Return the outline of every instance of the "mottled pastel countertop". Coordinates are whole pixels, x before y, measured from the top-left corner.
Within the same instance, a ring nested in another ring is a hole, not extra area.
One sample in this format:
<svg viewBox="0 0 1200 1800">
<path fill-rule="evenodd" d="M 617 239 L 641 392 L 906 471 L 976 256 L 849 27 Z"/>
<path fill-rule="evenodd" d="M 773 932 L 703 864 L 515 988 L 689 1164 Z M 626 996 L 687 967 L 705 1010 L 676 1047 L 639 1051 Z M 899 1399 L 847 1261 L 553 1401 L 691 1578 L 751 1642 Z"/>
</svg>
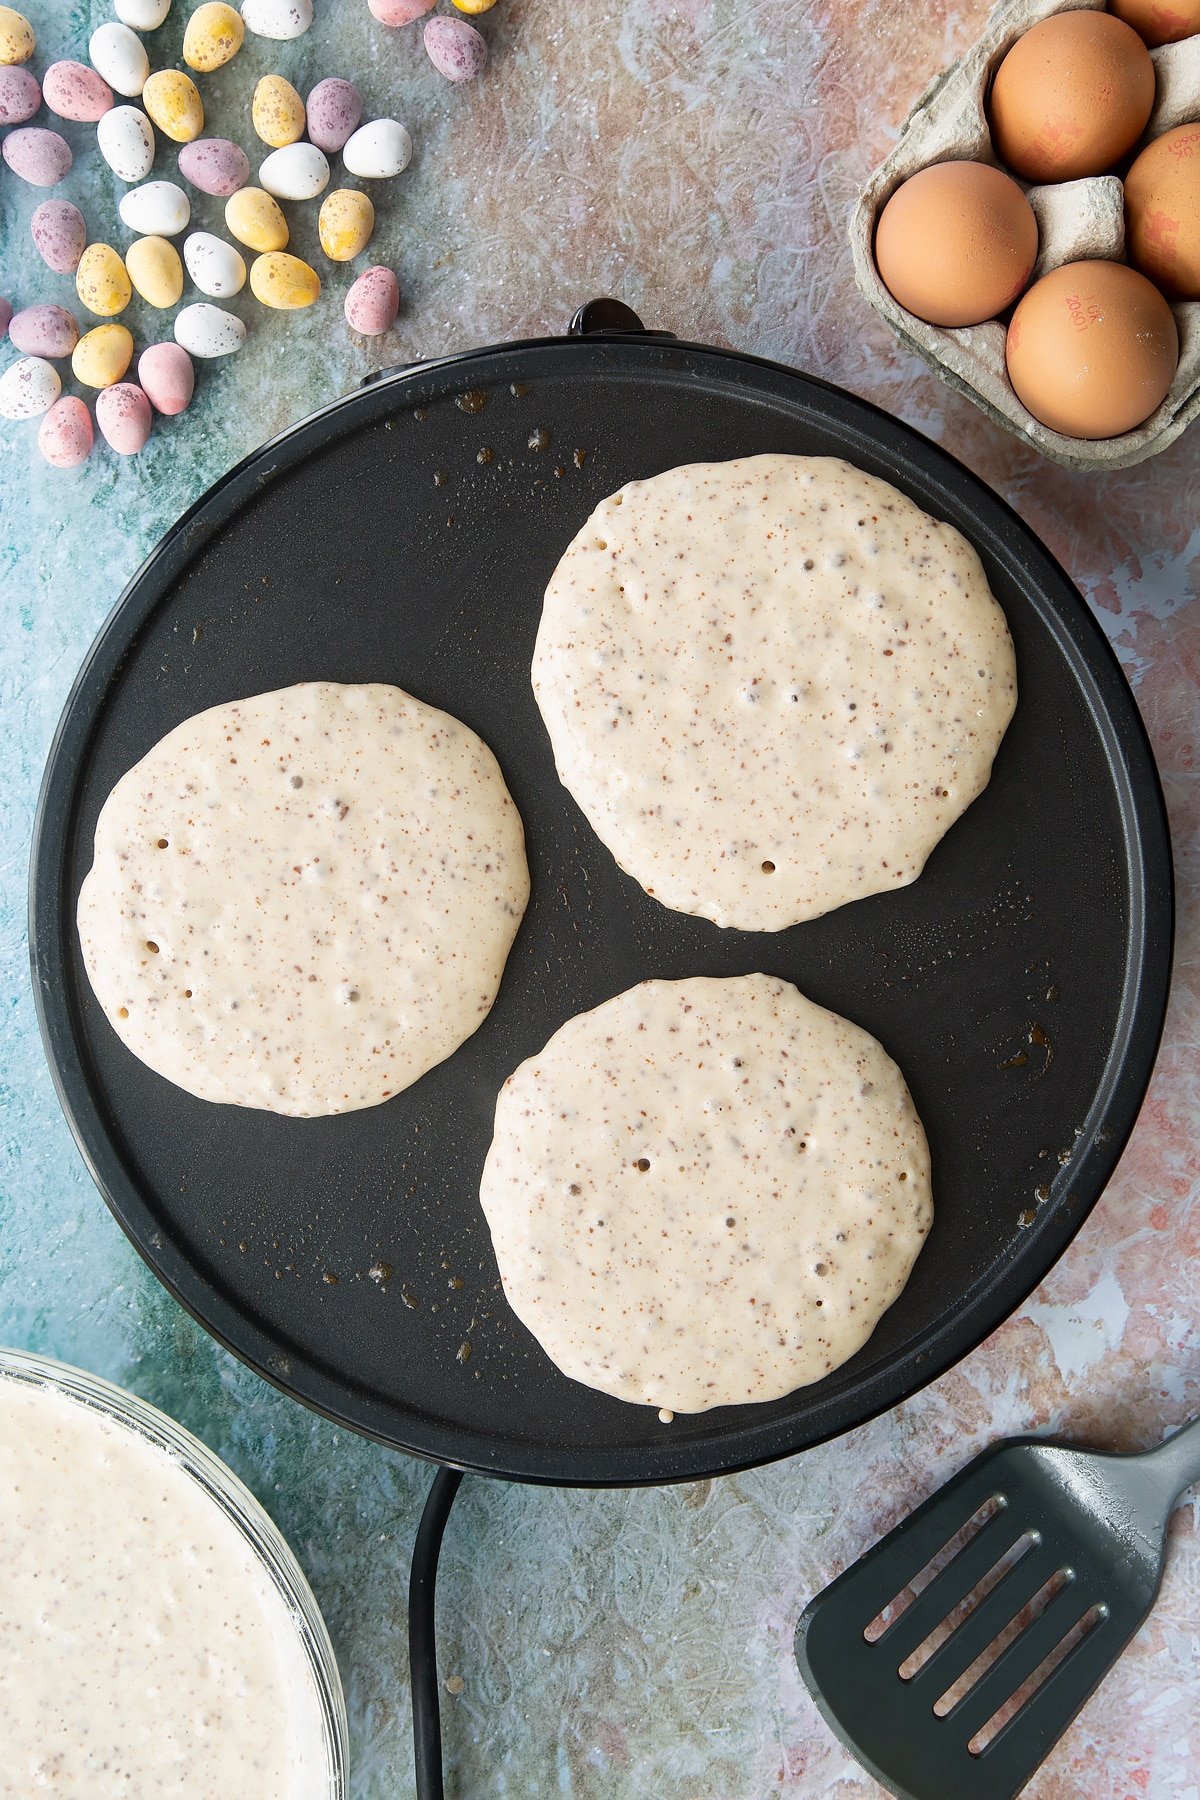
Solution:
<svg viewBox="0 0 1200 1800">
<path fill-rule="evenodd" d="M 397 267 L 404 310 L 391 336 L 364 347 L 345 332 L 337 274 L 313 312 L 284 318 L 235 301 L 253 330 L 241 357 L 202 370 L 195 406 L 130 463 L 101 448 L 82 472 L 63 476 L 39 462 L 32 425 L 0 432 L 0 960 L 3 1009 L 0 1144 L 0 1341 L 47 1351 L 117 1379 L 175 1414 L 230 1461 L 289 1533 L 328 1617 L 352 1715 L 353 1800 L 389 1800 L 412 1793 L 405 1635 L 406 1567 L 428 1470 L 323 1423 L 267 1387 L 208 1339 L 151 1278 L 102 1205 L 60 1118 L 37 1036 L 25 955 L 26 856 L 41 765 L 76 666 L 123 583 L 173 519 L 245 451 L 379 366 L 485 341 L 559 330 L 583 298 L 620 293 L 653 325 L 795 363 L 871 397 L 949 447 L 1003 493 L 1073 573 L 1131 676 L 1159 758 L 1175 835 L 1180 907 L 1175 988 L 1163 1051 L 1141 1121 L 1114 1181 L 1056 1270 L 1012 1320 L 950 1374 L 889 1415 L 803 1458 L 735 1478 L 660 1491 L 567 1493 L 468 1481 L 448 1531 L 441 1590 L 442 1673 L 454 1679 L 444 1718 L 452 1795 L 741 1800 L 879 1793 L 832 1739 L 800 1686 L 790 1642 L 803 1600 L 997 1433 L 1052 1429 L 1126 1449 L 1147 1446 L 1200 1407 L 1200 1262 L 1196 740 L 1200 634 L 1200 429 L 1139 469 L 1095 479 L 1060 471 L 1002 433 L 903 352 L 853 289 L 844 223 L 858 183 L 885 152 L 913 98 L 982 25 L 986 0 L 916 6 L 905 0 L 624 0 L 612 5 L 502 0 L 484 21 L 493 63 L 474 90 L 449 89 L 425 61 L 416 31 L 387 33 L 357 0 L 317 0 L 315 29 L 289 46 L 252 40 L 233 66 L 202 81 L 212 129 L 249 143 L 249 94 L 258 75 L 276 68 L 306 87 L 330 72 L 358 80 L 370 114 L 394 112 L 413 128 L 414 166 L 382 192 L 374 258 Z M 1200 1536 L 1195 1495 L 1175 1514 L 1167 1577 L 1153 1618 L 1028 1791 L 1039 1800 L 1190 1800 L 1200 1793 Z M 27 221 L 40 195 L 0 171 L 0 290 L 19 304 L 75 298 L 34 256 Z M 58 191 L 82 204 L 94 235 L 124 245 L 111 177 L 87 127 L 69 127 L 77 164 Z M 83 50 L 106 5 L 26 0 L 40 39 L 34 69 Z M 156 65 L 176 59 L 188 0 L 150 44 Z M 128 315 L 141 342 L 150 324 L 140 303 Z M 220 227 L 216 202 L 196 208 L 204 224 Z M 312 247 L 314 206 L 298 242 Z"/>
</svg>

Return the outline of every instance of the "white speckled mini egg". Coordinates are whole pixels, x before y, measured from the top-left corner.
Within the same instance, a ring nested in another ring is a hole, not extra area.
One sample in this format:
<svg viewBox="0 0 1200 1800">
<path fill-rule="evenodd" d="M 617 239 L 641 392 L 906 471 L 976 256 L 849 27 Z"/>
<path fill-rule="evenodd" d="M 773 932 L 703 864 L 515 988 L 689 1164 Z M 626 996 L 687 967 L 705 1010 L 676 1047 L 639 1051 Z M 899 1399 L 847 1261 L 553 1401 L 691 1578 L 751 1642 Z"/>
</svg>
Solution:
<svg viewBox="0 0 1200 1800">
<path fill-rule="evenodd" d="M 94 68 L 117 93 L 131 98 L 140 95 L 150 72 L 148 55 L 140 38 L 125 24 L 112 20 L 100 26 L 93 32 L 89 41 L 89 57 Z"/>
<path fill-rule="evenodd" d="M 192 282 L 202 293 L 215 298 L 233 296 L 244 286 L 247 273 L 245 261 L 237 250 L 227 242 L 208 232 L 194 232 L 186 238 L 183 248 L 184 261 Z"/>
<path fill-rule="evenodd" d="M 120 179 L 129 182 L 142 182 L 153 166 L 155 151 L 155 137 L 150 121 L 139 108 L 131 106 L 117 106 L 108 111 L 97 124 L 97 143 L 103 157 Z"/>
<path fill-rule="evenodd" d="M 39 417 L 48 411 L 61 393 L 61 379 L 52 364 L 43 358 L 25 357 L 12 364 L 0 378 L 0 417 L 17 420 Z"/>
<path fill-rule="evenodd" d="M 286 40 L 299 37 L 309 29 L 313 20 L 313 0 L 243 0 L 241 12 L 247 30 L 259 36 L 277 40 Z"/>
<path fill-rule="evenodd" d="M 354 132 L 345 144 L 342 152 L 344 165 L 350 173 L 365 179 L 385 179 L 397 175 L 407 167 L 411 159 L 412 145 L 410 134 L 404 125 L 392 119 L 379 119 L 367 123 Z"/>
<path fill-rule="evenodd" d="M 171 0 L 114 0 L 114 11 L 121 22 L 137 31 L 150 31 L 158 29 L 165 21 L 170 11 Z"/>
<path fill-rule="evenodd" d="M 172 237 L 185 229 L 190 220 L 191 211 L 189 199 L 181 188 L 169 181 L 154 179 L 130 190 L 121 197 L 118 210 L 122 221 L 131 231 L 143 236 Z"/>
<path fill-rule="evenodd" d="M 265 159 L 260 168 L 259 178 L 262 188 L 277 198 L 296 201 L 314 198 L 324 191 L 330 181 L 330 168 L 324 153 L 311 144 L 296 143 L 275 151 Z"/>
<path fill-rule="evenodd" d="M 218 358 L 240 350 L 246 339 L 246 327 L 242 320 L 222 309 L 207 303 L 196 303 L 181 310 L 174 320 L 175 341 L 192 356 L 204 359 Z"/>
</svg>

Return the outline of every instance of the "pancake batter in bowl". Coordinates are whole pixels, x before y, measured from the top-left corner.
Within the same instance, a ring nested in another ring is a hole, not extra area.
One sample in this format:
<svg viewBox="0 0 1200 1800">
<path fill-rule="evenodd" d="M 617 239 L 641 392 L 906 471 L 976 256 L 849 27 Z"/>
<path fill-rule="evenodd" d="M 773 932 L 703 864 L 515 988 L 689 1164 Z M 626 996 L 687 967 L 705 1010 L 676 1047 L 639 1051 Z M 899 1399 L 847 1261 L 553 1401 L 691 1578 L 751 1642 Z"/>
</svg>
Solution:
<svg viewBox="0 0 1200 1800">
<path fill-rule="evenodd" d="M 493 1001 L 530 892 L 521 821 L 492 752 L 465 724 L 391 686 L 307 683 L 207 710 L 174 729 L 119 781 L 98 817 L 94 862 L 79 894 L 78 923 L 86 971 L 108 1019 L 130 1050 L 161 1075 L 200 1098 L 301 1116 L 344 1112 L 385 1101 L 453 1052 L 481 1024 Z"/>
<path fill-rule="evenodd" d="M 219 1504 L 173 1454 L 100 1406 L 45 1382 L 6 1374 L 0 1356 L 0 1797 L 9 1800 L 249 1800 L 334 1800 L 343 1791 L 333 1769 L 313 1662 L 296 1612 L 269 1566 L 223 1504 Z M 89 1382 L 76 1371 L 61 1371 L 69 1383 Z M 214 1465 L 224 1484 L 233 1484 L 227 1470 Z M 252 1501 L 239 1492 L 238 1513 Z M 116 1404 L 138 1402 L 115 1393 Z"/>
<path fill-rule="evenodd" d="M 548 585 L 533 663 L 533 682 L 561 778 L 622 868 L 665 905 L 732 928 L 773 931 L 915 880 L 936 843 L 984 787 L 1016 701 L 1014 654 L 1007 627 L 975 551 L 955 529 L 932 518 L 891 485 L 838 459 L 766 455 L 679 468 L 629 485 L 601 503 L 564 554 Z"/>
<path fill-rule="evenodd" d="M 933 1219 L 926 1138 L 900 1070 L 874 1037 L 769 975 L 645 982 L 563 1025 L 541 1052 L 521 1065 L 502 1088 L 480 1191 L 507 1299 L 554 1363 L 573 1379 L 625 1400 L 683 1412 L 776 1399 L 831 1372 L 859 1349 L 906 1282 Z"/>
</svg>

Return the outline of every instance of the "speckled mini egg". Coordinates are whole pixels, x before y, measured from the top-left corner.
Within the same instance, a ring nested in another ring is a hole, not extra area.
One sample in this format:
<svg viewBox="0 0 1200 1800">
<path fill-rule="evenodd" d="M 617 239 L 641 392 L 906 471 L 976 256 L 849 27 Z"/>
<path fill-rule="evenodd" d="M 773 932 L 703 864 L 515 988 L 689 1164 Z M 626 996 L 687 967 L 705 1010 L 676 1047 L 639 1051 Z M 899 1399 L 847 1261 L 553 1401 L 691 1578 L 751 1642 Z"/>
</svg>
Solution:
<svg viewBox="0 0 1200 1800">
<path fill-rule="evenodd" d="M 94 435 L 91 416 L 84 401 L 76 396 L 63 396 L 56 400 L 43 418 L 38 435 L 38 448 L 46 462 L 58 469 L 71 469 L 79 466 L 87 459 L 93 447 Z"/>
<path fill-rule="evenodd" d="M 190 143 L 200 136 L 204 125 L 204 110 L 202 98 L 195 84 L 187 74 L 179 70 L 167 69 L 152 73 L 143 90 L 142 102 L 153 123 L 174 142 Z"/>
<path fill-rule="evenodd" d="M 477 16 L 487 12 L 496 4 L 496 0 L 453 0 L 453 3 L 459 12 L 472 16 Z"/>
<path fill-rule="evenodd" d="M 25 357 L 11 365 L 0 378 L 0 416 L 14 421 L 39 417 L 48 411 L 61 392 L 61 379 L 51 363 L 43 358 Z"/>
<path fill-rule="evenodd" d="M 398 282 L 393 270 L 377 264 L 365 270 L 352 285 L 347 293 L 344 308 L 347 322 L 354 331 L 364 336 L 377 336 L 386 333 L 394 324 L 398 315 L 400 298 Z"/>
<path fill-rule="evenodd" d="M 280 310 L 297 310 L 313 304 L 320 295 L 321 283 L 316 271 L 299 258 L 284 252 L 273 252 L 259 255 L 251 265 L 250 282 L 252 292 L 263 305 Z"/>
<path fill-rule="evenodd" d="M 1200 121 L 1176 127 L 1156 139 L 1137 156 L 1124 179 L 1126 248 L 1129 260 L 1172 299 L 1200 301 Z"/>
<path fill-rule="evenodd" d="M 125 262 L 130 279 L 138 294 L 151 306 L 164 311 L 177 304 L 182 295 L 184 280 L 183 268 L 178 251 L 165 237 L 151 235 L 137 239 L 126 251 Z"/>
<path fill-rule="evenodd" d="M 125 105 L 112 108 L 97 124 L 97 143 L 103 157 L 119 178 L 127 182 L 140 182 L 148 175 L 153 165 L 155 153 L 155 137 L 150 121 L 140 108 Z"/>
<path fill-rule="evenodd" d="M 398 28 L 413 22 L 431 12 L 437 0 L 368 0 L 369 11 L 380 23 L 391 28 Z"/>
<path fill-rule="evenodd" d="M 186 350 L 176 343 L 162 342 L 149 346 L 138 360 L 138 378 L 141 386 L 156 411 L 165 416 L 175 416 L 183 412 L 191 402 L 194 390 L 194 367 Z"/>
<path fill-rule="evenodd" d="M 124 325 L 107 324 L 92 329 L 81 337 L 72 355 L 72 371 L 76 380 L 82 385 L 97 389 L 103 389 L 122 379 L 129 367 L 134 348 L 132 335 Z"/>
<path fill-rule="evenodd" d="M 302 36 L 311 26 L 313 19 L 313 0 L 243 0 L 241 12 L 246 29 L 258 36 L 278 41 L 286 41 Z"/>
<path fill-rule="evenodd" d="M 44 200 L 35 210 L 31 219 L 31 232 L 36 249 L 49 268 L 60 274 L 75 273 L 85 248 L 87 239 L 86 221 L 78 208 L 67 200 Z"/>
<path fill-rule="evenodd" d="M 289 242 L 289 226 L 276 200 L 262 189 L 246 186 L 229 198 L 225 208 L 225 221 L 232 236 L 257 253 L 284 250 Z"/>
<path fill-rule="evenodd" d="M 435 17 L 424 26 L 423 38 L 425 49 L 435 69 L 449 81 L 459 83 L 474 79 L 481 73 L 487 62 L 488 50 L 486 39 L 463 19 L 448 17 Z"/>
<path fill-rule="evenodd" d="M 407 128 L 396 120 L 380 119 L 365 124 L 352 134 L 343 149 L 343 163 L 348 172 L 364 179 L 387 179 L 400 173 L 409 165 L 412 153 L 412 141 Z"/>
<path fill-rule="evenodd" d="M 113 89 L 97 71 L 75 61 L 62 60 L 51 64 L 42 77 L 42 92 L 48 109 L 59 117 L 76 122 L 96 122 L 115 104 Z"/>
<path fill-rule="evenodd" d="M 35 33 L 28 19 L 14 9 L 0 5 L 0 66 L 11 66 L 23 64 L 32 56 L 36 47 Z"/>
<path fill-rule="evenodd" d="M 177 343 L 192 356 L 207 359 L 219 358 L 240 350 L 246 340 L 246 325 L 236 315 L 203 301 L 183 308 L 174 319 L 174 332 Z"/>
<path fill-rule="evenodd" d="M 114 248 L 99 241 L 87 246 L 76 271 L 76 288 L 81 302 L 89 312 L 101 317 L 111 317 L 123 311 L 132 297 L 132 286 L 123 261 Z"/>
<path fill-rule="evenodd" d="M 1147 48 L 1129 26 L 1105 12 L 1086 10 L 1053 13 L 1016 39 L 996 70 L 988 103 L 992 142 L 998 158 L 1014 174 L 1032 183 L 1062 182 L 1104 173 L 1133 147 L 1146 125 L 1155 97 L 1155 72 Z"/>
<path fill-rule="evenodd" d="M 269 193 L 280 199 L 300 201 L 315 198 L 328 186 L 330 175 L 329 164 L 324 154 L 314 145 L 297 143 L 273 152 L 261 164 L 259 174 L 260 184 Z"/>
<path fill-rule="evenodd" d="M 267 75 L 260 79 L 255 89 L 252 102 L 252 122 L 255 132 L 262 141 L 276 149 L 296 143 L 304 134 L 306 122 L 305 104 L 296 90 L 282 75 Z"/>
<path fill-rule="evenodd" d="M 119 213 L 122 221 L 131 231 L 144 236 L 173 237 L 186 228 L 190 220 L 191 209 L 187 194 L 173 182 L 154 179 L 126 192 L 119 201 Z"/>
<path fill-rule="evenodd" d="M 123 456 L 134 455 L 143 449 L 150 436 L 152 416 L 149 400 L 139 385 L 122 381 L 105 389 L 96 398 L 96 423 L 107 442 L 116 453 Z"/>
<path fill-rule="evenodd" d="M 4 161 L 16 176 L 33 186 L 52 187 L 71 170 L 73 159 L 70 147 L 59 133 L 45 128 L 25 126 L 9 132 L 3 141 L 2 152 Z"/>
<path fill-rule="evenodd" d="M 143 32 L 156 30 L 164 23 L 170 11 L 171 0 L 114 0 L 113 9 L 120 21 L 135 30 Z"/>
<path fill-rule="evenodd" d="M 38 304 L 16 313 L 9 322 L 8 334 L 15 347 L 24 355 L 55 360 L 70 357 L 80 337 L 79 326 L 73 314 L 58 305 Z"/>
<path fill-rule="evenodd" d="M 183 41 L 182 58 L 190 67 L 201 72 L 211 72 L 230 62 L 242 47 L 246 29 L 243 19 L 234 7 L 219 0 L 207 0 L 189 16 Z"/>
<path fill-rule="evenodd" d="M 140 95 L 150 72 L 148 56 L 142 41 L 127 25 L 111 20 L 101 25 L 93 32 L 89 41 L 89 55 L 92 65 L 117 93 L 130 98 Z"/>
<path fill-rule="evenodd" d="M 212 138 L 198 140 L 181 148 L 178 159 L 179 172 L 195 187 L 205 193 L 224 198 L 238 190 L 249 180 L 250 164 L 244 151 L 230 140 Z"/>
<path fill-rule="evenodd" d="M 35 115 L 41 103 L 41 89 L 35 76 L 26 68 L 19 66 L 0 66 L 0 128 L 23 124 Z"/>
<path fill-rule="evenodd" d="M 213 298 L 230 297 L 240 291 L 246 280 L 246 264 L 240 253 L 230 244 L 211 233 L 195 231 L 186 238 L 183 249 L 184 261 L 191 280 L 199 291 Z"/>
<path fill-rule="evenodd" d="M 319 238 L 324 253 L 334 262 L 348 262 L 360 254 L 370 240 L 375 220 L 374 206 L 367 195 L 356 190 L 340 189 L 326 196 L 319 214 Z"/>
<path fill-rule="evenodd" d="M 331 154 L 341 150 L 360 123 L 363 105 L 357 90 L 351 82 L 338 78 L 328 78 L 318 83 L 309 94 L 306 107 L 307 130 L 311 142 L 325 152 Z"/>
</svg>

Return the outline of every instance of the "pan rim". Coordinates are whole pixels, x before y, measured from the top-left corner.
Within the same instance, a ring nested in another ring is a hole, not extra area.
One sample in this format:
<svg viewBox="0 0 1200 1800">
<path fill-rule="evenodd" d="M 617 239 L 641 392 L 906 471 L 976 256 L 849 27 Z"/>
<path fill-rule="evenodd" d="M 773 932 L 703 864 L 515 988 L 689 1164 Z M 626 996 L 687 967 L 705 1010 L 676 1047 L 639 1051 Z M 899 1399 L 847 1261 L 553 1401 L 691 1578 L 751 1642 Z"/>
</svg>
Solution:
<svg viewBox="0 0 1200 1800">
<path fill-rule="evenodd" d="M 541 337 L 465 350 L 370 376 L 358 388 L 314 411 L 247 455 L 199 497 L 153 547 L 111 608 L 80 665 L 52 738 L 35 813 L 29 880 L 30 958 L 38 1023 L 59 1102 L 88 1171 L 113 1215 L 156 1277 L 209 1335 L 273 1386 L 336 1424 L 428 1461 L 530 1483 L 595 1487 L 661 1485 L 746 1469 L 793 1454 L 848 1431 L 907 1399 L 971 1352 L 1016 1310 L 1053 1267 L 1103 1192 L 1133 1130 L 1152 1072 L 1166 1017 L 1174 930 L 1172 863 L 1165 803 L 1145 724 L 1109 641 L 1068 575 L 1016 512 L 950 453 L 850 391 L 767 358 L 650 335 L 602 333 L 585 338 Z M 1000 1275 L 988 1270 L 923 1341 L 885 1364 L 868 1365 L 849 1388 L 827 1395 L 813 1424 L 793 1418 L 753 1421 L 757 1408 L 722 1409 L 709 1436 L 653 1447 L 570 1448 L 504 1438 L 381 1402 L 370 1390 L 319 1361 L 295 1357 L 264 1331 L 159 1230 L 100 1114 L 94 1084 L 78 1048 L 69 996 L 65 856 L 82 767 L 101 709 L 84 703 L 97 670 L 108 693 L 126 648 L 163 600 L 154 578 L 171 564 L 188 562 L 224 519 L 212 519 L 251 475 L 260 485 L 312 445 L 331 421 L 379 395 L 484 361 L 569 350 L 611 355 L 614 373 L 645 371 L 645 358 L 707 358 L 725 373 L 763 371 L 837 401 L 893 461 L 902 459 L 926 488 L 967 491 L 973 515 L 969 536 L 1014 571 L 1021 567 L 1062 628 L 1058 643 L 1094 694 L 1119 767 L 1130 914 L 1120 1008 L 1106 1078 L 1092 1104 L 1118 1124 L 1096 1140 L 1078 1185 L 1087 1191 L 1050 1213 L 1030 1238 L 1040 1249 Z M 421 1426 L 422 1443 L 409 1442 L 396 1419 Z"/>
</svg>

